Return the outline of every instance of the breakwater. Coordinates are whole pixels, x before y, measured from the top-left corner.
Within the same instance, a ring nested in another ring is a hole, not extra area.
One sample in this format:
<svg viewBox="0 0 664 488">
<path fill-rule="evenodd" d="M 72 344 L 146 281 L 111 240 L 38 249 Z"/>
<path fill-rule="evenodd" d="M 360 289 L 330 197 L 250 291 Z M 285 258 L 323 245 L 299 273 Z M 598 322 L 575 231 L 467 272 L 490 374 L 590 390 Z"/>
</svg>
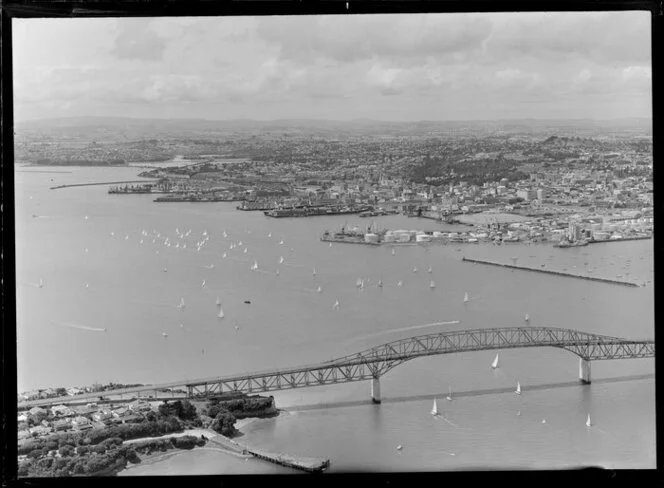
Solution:
<svg viewBox="0 0 664 488">
<path fill-rule="evenodd" d="M 638 283 L 589 276 L 581 275 L 559 271 L 523 266 L 501 263 L 478 259 L 474 259 L 463 257 L 462 261 L 474 263 L 491 265 L 496 266 L 513 269 L 550 274 L 587 280 L 607 283 L 633 287 L 638 287 Z"/>
<path fill-rule="evenodd" d="M 637 236 L 635 237 L 625 237 L 618 239 L 610 239 L 596 240 L 592 240 L 588 241 L 588 244 L 606 243 L 627 241 L 640 240 L 652 239 L 652 236 Z"/>
<path fill-rule="evenodd" d="M 129 181 L 123 181 L 101 182 L 90 183 L 68 184 L 50 187 L 51 190 L 72 187 L 90 186 L 105 185 L 117 184 L 138 183 L 145 183 L 147 180 L 133 180 Z"/>
</svg>

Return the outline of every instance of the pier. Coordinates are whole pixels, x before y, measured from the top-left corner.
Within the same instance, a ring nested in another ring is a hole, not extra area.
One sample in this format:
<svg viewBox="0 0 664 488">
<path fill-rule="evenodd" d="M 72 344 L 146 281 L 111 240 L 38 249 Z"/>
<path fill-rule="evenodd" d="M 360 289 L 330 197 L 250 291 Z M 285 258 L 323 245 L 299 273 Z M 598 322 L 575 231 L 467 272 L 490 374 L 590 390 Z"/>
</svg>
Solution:
<svg viewBox="0 0 664 488">
<path fill-rule="evenodd" d="M 90 186 L 107 185 L 117 184 L 138 183 L 146 183 L 146 179 L 142 180 L 120 181 L 103 182 L 87 183 L 72 184 L 68 184 L 50 187 L 51 190 L 72 187 Z"/>
<path fill-rule="evenodd" d="M 247 452 L 257 458 L 290 468 L 312 473 L 321 472 L 328 468 L 330 463 L 328 459 L 311 458 L 295 456 L 279 453 L 280 454 L 271 453 L 253 448 L 246 448 L 246 452 Z"/>
<path fill-rule="evenodd" d="M 607 243 L 627 241 L 652 239 L 652 236 L 636 236 L 634 237 L 624 237 L 617 239 L 611 239 L 593 240 L 589 240 L 587 244 Z"/>
<path fill-rule="evenodd" d="M 461 261 L 497 266 L 507 268 L 543 273 L 588 280 L 620 285 L 634 287 L 640 287 L 637 283 L 590 276 L 580 275 L 566 272 L 550 270 L 532 267 L 501 263 L 478 259 L 474 259 L 463 257 Z"/>
</svg>

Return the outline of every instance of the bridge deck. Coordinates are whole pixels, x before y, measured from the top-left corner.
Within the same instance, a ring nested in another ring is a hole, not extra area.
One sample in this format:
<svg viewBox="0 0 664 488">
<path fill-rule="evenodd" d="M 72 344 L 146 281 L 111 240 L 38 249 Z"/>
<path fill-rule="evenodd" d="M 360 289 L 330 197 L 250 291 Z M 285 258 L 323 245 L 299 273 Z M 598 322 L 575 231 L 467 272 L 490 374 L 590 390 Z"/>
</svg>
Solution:
<svg viewBox="0 0 664 488">
<path fill-rule="evenodd" d="M 532 347 L 554 347 L 567 350 L 588 361 L 597 360 L 640 358 L 649 358 L 655 356 L 655 343 L 651 340 L 637 341 L 553 327 L 512 327 L 450 331 L 413 337 L 395 341 L 371 348 L 358 353 L 322 363 L 222 377 L 212 377 L 180 381 L 64 397 L 33 400 L 20 403 L 18 408 L 79 401 L 87 399 L 153 391 L 177 387 L 186 387 L 188 396 L 208 396 L 230 391 L 241 392 L 263 392 L 364 380 L 381 376 L 397 365 L 414 358 L 433 355 L 484 350 Z"/>
</svg>

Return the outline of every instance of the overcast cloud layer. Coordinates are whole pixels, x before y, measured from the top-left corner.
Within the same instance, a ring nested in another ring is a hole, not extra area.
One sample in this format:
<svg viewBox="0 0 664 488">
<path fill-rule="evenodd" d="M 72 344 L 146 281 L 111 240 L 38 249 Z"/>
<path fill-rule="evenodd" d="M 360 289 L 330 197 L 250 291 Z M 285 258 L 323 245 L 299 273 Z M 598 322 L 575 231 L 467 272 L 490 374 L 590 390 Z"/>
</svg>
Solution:
<svg viewBox="0 0 664 488">
<path fill-rule="evenodd" d="M 278 17 L 111 19 L 14 19 L 14 83 L 16 120 L 86 115 L 226 119 L 240 118 L 265 119 L 292 118 L 406 120 L 454 120 L 514 118 L 592 118 L 651 117 L 651 57 L 650 18 L 647 12 L 605 12 L 597 13 L 536 13 Z"/>
</svg>

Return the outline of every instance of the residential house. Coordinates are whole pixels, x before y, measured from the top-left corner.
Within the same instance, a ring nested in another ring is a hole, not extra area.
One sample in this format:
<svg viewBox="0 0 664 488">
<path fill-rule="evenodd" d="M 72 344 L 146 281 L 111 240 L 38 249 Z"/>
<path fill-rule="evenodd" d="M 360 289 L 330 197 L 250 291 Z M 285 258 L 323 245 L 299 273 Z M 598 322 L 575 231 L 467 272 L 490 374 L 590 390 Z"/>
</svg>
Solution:
<svg viewBox="0 0 664 488">
<path fill-rule="evenodd" d="M 113 415 L 111 411 L 106 410 L 102 409 L 92 414 L 92 419 L 95 421 L 99 422 L 103 422 L 112 418 L 113 418 Z"/>
<path fill-rule="evenodd" d="M 140 400 L 136 400 L 132 402 L 127 406 L 133 411 L 136 412 L 150 411 L 151 407 L 149 403 L 145 401 Z"/>
<path fill-rule="evenodd" d="M 36 427 L 30 428 L 29 431 L 32 436 L 42 436 L 50 434 L 52 431 L 51 427 L 37 426 Z"/>
<path fill-rule="evenodd" d="M 74 387 L 69 387 L 71 388 L 67 388 L 66 391 L 68 395 L 73 396 L 80 394 L 84 392 L 84 390 Z"/>
<path fill-rule="evenodd" d="M 87 406 L 82 406 L 74 407 L 73 409 L 77 415 L 88 416 L 98 411 L 98 408 L 86 405 Z"/>
<path fill-rule="evenodd" d="M 121 417 L 122 423 L 139 423 L 143 421 L 144 420 L 144 416 L 142 414 L 138 413 L 131 413 L 133 414 L 128 414 Z"/>
<path fill-rule="evenodd" d="M 24 412 L 17 416 L 17 421 L 20 422 L 27 422 L 28 418 L 28 415 Z"/>
<path fill-rule="evenodd" d="M 128 407 L 121 407 L 111 412 L 114 418 L 120 418 L 131 413 Z"/>
<path fill-rule="evenodd" d="M 28 411 L 31 415 L 37 415 L 42 414 L 46 415 L 48 413 L 47 410 L 44 409 L 39 407 L 34 407 Z"/>
<path fill-rule="evenodd" d="M 59 405 L 51 407 L 51 411 L 54 416 L 65 417 L 71 417 L 75 415 L 75 412 L 70 408 L 64 405 Z"/>
<path fill-rule="evenodd" d="M 92 425 L 89 419 L 83 416 L 77 416 L 79 417 L 75 417 L 72 421 L 72 427 L 77 430 L 88 430 L 92 428 Z"/>
<path fill-rule="evenodd" d="M 68 420 L 64 419 L 56 421 L 53 424 L 53 428 L 56 432 L 59 431 L 63 431 L 68 430 L 72 428 L 72 424 Z"/>
</svg>

